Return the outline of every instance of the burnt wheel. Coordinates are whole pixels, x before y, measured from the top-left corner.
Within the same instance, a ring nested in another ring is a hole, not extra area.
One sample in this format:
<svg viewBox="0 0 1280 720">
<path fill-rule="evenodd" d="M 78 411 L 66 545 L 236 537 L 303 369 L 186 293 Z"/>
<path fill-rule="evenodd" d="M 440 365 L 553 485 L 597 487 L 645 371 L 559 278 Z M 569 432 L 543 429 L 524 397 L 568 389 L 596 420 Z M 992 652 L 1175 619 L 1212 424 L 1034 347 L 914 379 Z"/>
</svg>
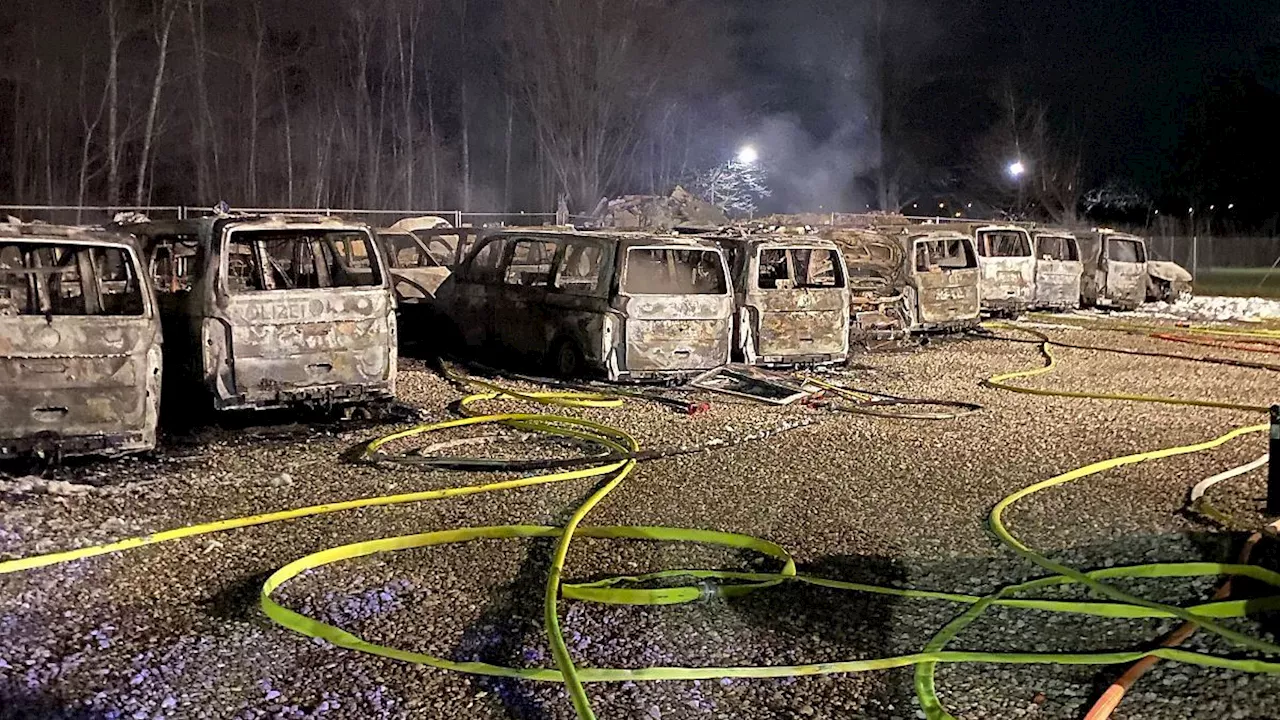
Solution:
<svg viewBox="0 0 1280 720">
<path fill-rule="evenodd" d="M 568 378 L 580 376 L 584 372 L 585 364 L 583 354 L 572 340 L 562 339 L 554 344 L 548 356 L 549 364 L 549 369 L 555 376 Z"/>
</svg>

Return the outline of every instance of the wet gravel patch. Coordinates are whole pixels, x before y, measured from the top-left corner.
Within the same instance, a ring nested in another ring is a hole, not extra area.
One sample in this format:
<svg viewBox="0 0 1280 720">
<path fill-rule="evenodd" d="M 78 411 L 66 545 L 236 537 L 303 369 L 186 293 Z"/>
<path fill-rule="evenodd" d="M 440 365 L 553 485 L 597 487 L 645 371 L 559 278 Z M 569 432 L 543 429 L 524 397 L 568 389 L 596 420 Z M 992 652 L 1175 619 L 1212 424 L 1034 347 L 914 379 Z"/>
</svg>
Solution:
<svg viewBox="0 0 1280 720">
<path fill-rule="evenodd" d="M 993 503 L 1028 484 L 1111 456 L 1200 441 L 1259 419 L 1250 413 L 1011 394 L 980 385 L 987 376 L 1041 364 L 1036 346 L 983 339 L 939 341 L 919 350 L 859 356 L 855 368 L 822 374 L 827 381 L 899 395 L 980 403 L 984 410 L 942 423 L 875 418 L 796 405 L 778 409 L 712 393 L 680 393 L 711 408 L 693 416 L 637 399 L 614 409 L 553 409 L 629 431 L 647 448 L 729 447 L 646 462 L 588 517 L 587 524 L 653 524 L 741 532 L 777 542 L 793 554 L 802 572 L 855 582 L 981 594 L 1045 573 L 996 545 L 983 525 Z M 330 647 L 274 626 L 257 608 L 257 591 L 267 574 L 302 555 L 360 540 L 465 526 L 562 523 L 597 483 L 585 479 L 492 494 L 346 512 L 211 535 L 0 577 L 0 717 L 133 718 L 572 718 L 572 707 L 558 685 L 463 676 Z M 349 464 L 338 459 L 353 446 L 405 424 L 337 423 L 282 432 L 215 429 L 147 459 L 77 465 L 51 477 L 74 488 L 6 478 L 0 485 L 0 555 L 11 557 L 93 544 L 198 522 L 363 497 L 487 483 L 508 475 Z M 790 664 L 913 653 L 964 607 L 951 603 L 844 592 L 792 583 L 748 596 L 656 608 L 562 602 L 562 621 L 575 656 L 583 666 L 616 667 Z M 552 666 L 540 621 L 548 542 L 513 539 L 398 552 L 327 566 L 297 578 L 277 592 L 281 602 L 379 642 L 459 660 L 478 659 L 523 667 Z M 1256 434 L 1209 452 L 1122 468 L 1028 497 L 1006 514 L 1012 533 L 1058 560 L 1085 569 L 1146 562 L 1232 559 L 1240 540 L 1179 513 L 1192 483 L 1260 455 L 1266 442 Z M 592 684 L 588 689 L 600 718 L 915 718 L 910 668 L 853 675 L 764 680 Z M 937 682 L 944 701 L 962 718 L 1077 718 L 1111 674 L 1097 667 L 941 666 Z M 1020 384 L 1269 403 L 1276 379 L 1265 371 L 1062 349 L 1058 371 Z M 1161 662 L 1135 689 L 1116 718 L 1266 718 L 1280 699 L 1280 679 Z M 997 608 L 957 638 L 956 648 L 1002 650 L 1097 650 L 1142 646 L 1171 626 L 1166 620 L 1114 621 Z M 580 540 L 571 549 L 566 576 L 575 581 L 672 568 L 773 569 L 748 553 L 676 543 Z M 515 432 L 487 427 L 448 431 L 391 446 L 394 451 L 497 433 L 498 438 L 432 451 L 512 457 L 583 452 L 574 446 L 531 446 Z M 400 396 L 430 420 L 451 419 L 460 391 L 420 362 L 403 361 Z M 1045 330 L 1077 344 L 1113 345 L 1189 355 L 1227 353 L 1112 332 Z M 1143 596 L 1182 604 L 1207 601 L 1214 582 L 1118 582 Z M 1212 489 L 1215 505 L 1257 518 L 1261 471 Z M 1186 647 L 1227 653 L 1221 641 L 1200 632 Z M 1234 625 L 1264 638 L 1275 622 L 1266 616 Z M 482 412 L 529 411 L 527 404 L 498 401 L 474 406 Z M 1089 599 L 1089 592 L 1064 586 L 1044 596 Z"/>
</svg>

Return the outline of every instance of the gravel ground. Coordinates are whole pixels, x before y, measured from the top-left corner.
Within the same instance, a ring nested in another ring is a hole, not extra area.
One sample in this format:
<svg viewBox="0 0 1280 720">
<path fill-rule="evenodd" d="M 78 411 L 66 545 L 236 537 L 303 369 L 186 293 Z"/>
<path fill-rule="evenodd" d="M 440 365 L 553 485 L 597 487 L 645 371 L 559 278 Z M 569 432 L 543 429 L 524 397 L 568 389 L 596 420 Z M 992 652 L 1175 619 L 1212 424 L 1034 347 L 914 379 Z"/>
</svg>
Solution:
<svg viewBox="0 0 1280 720">
<path fill-rule="evenodd" d="M 1249 413 L 1020 395 L 979 386 L 986 376 L 1040 364 L 1035 345 L 967 338 L 937 342 L 917 351 L 865 355 L 829 379 L 895 394 L 981 403 L 985 410 L 941 423 L 885 419 L 799 406 L 767 407 L 724 396 L 686 394 L 713 407 L 693 417 L 638 400 L 616 409 L 570 411 L 632 432 L 646 448 L 675 448 L 768 435 L 730 448 L 646 462 L 592 513 L 587 524 L 663 524 L 749 533 L 782 544 L 806 572 L 840 579 L 981 594 L 1043 573 L 998 547 L 983 526 L 992 504 L 1033 482 L 1106 457 L 1202 440 L 1260 420 Z M 256 608 L 256 593 L 267 573 L 305 554 L 359 540 L 464 526 L 561 523 L 594 487 L 588 480 L 438 501 L 354 511 L 194 538 L 0 577 L 0 717 L 127 718 L 573 718 L 571 705 L 558 685 L 469 677 L 334 648 L 277 628 Z M 0 555 L 12 557 L 88 545 L 203 521 L 367 496 L 490 482 L 493 475 L 345 464 L 338 456 L 360 442 L 399 426 L 362 424 L 207 429 L 171 442 L 152 458 L 73 465 L 47 477 L 0 480 Z M 326 566 L 298 577 L 278 593 L 280 601 L 372 640 L 461 660 L 477 659 L 519 666 L 552 665 L 541 625 L 541 598 L 549 547 L 544 541 L 484 541 L 383 555 Z M 790 584 L 743 598 L 661 608 L 614 607 L 562 601 L 562 620 L 576 659 L 585 666 L 790 664 L 873 657 L 917 651 L 960 607 Z M 1153 561 L 1232 560 L 1240 541 L 1180 513 L 1191 484 L 1263 453 L 1266 439 L 1259 433 L 1210 452 L 1128 467 L 1026 498 L 1006 516 L 1013 532 L 1034 547 L 1082 569 Z M 601 718 L 916 718 L 910 669 L 853 675 L 773 680 L 599 684 L 587 687 Z M 940 667 L 937 686 L 946 704 L 964 718 L 1077 718 L 1112 674 L 1103 669 L 969 665 Z M 1266 371 L 1063 349 L 1057 373 L 1023 381 L 1029 385 L 1271 402 L 1276 380 Z M 1280 678 L 1160 663 L 1122 704 L 1116 718 L 1264 718 L 1280 708 Z M 968 628 L 955 649 L 1044 651 L 1117 649 L 1144 645 L 1172 626 L 1169 622 L 1098 620 L 998 608 Z M 569 552 L 568 577 L 586 579 L 677 567 L 763 568 L 758 558 L 717 548 L 583 539 Z M 443 420 L 461 393 L 418 361 L 405 360 L 400 398 Z M 1053 328 L 1045 332 L 1076 343 L 1257 360 L 1257 354 L 1169 343 L 1115 332 Z M 508 432 L 482 426 L 423 438 L 420 445 L 468 437 L 473 441 L 443 452 L 515 457 L 530 451 Z M 1213 488 L 1214 504 L 1260 524 L 1262 471 Z M 1124 582 L 1125 588 L 1163 602 L 1198 603 L 1213 593 L 1213 580 Z M 1274 617 L 1232 625 L 1270 639 Z M 1219 639 L 1200 633 L 1187 647 L 1230 653 Z M 568 455 L 582 449 L 536 442 L 538 455 Z M 489 403 L 484 409 L 528 409 L 517 403 Z M 1275 567 L 1275 552 L 1264 547 L 1259 559 Z M 1068 587 L 1056 596 L 1086 597 Z"/>
</svg>

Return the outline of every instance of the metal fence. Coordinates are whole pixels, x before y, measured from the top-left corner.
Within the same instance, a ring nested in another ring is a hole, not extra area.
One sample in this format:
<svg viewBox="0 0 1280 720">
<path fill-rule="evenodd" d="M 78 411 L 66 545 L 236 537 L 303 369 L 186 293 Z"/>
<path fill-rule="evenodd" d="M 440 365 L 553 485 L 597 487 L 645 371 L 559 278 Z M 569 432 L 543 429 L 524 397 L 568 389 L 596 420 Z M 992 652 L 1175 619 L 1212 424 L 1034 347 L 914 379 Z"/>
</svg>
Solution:
<svg viewBox="0 0 1280 720">
<path fill-rule="evenodd" d="M 1153 258 L 1171 260 L 1195 272 L 1201 269 L 1220 268 L 1248 268 L 1271 267 L 1280 259 L 1280 237 L 1198 236 L 1175 236 L 1171 237 L 1151 237 L 1147 239 L 1148 247 Z"/>
<path fill-rule="evenodd" d="M 1280 237 L 1151 235 L 1147 239 L 1152 258 L 1171 260 L 1193 270 L 1216 268 L 1248 268 L 1271 267 L 1280 259 Z M 556 217 L 554 213 L 533 213 L 465 212 L 458 210 L 378 210 L 351 208 L 233 208 L 238 212 L 273 214 L 332 215 L 368 223 L 377 227 L 387 227 L 403 217 L 441 216 L 454 225 L 541 225 L 553 223 Z M 154 219 L 181 219 L 212 214 L 212 208 L 189 206 L 134 206 L 0 205 L 0 215 L 13 216 L 25 221 L 37 220 L 61 224 L 105 224 L 119 212 L 138 212 Z M 942 224 L 953 222 L 981 222 L 975 218 L 921 217 L 906 219 Z M 849 214 L 830 214 L 831 223 L 844 222 L 872 216 Z M 585 216 L 571 216 L 572 221 L 588 220 Z"/>
<path fill-rule="evenodd" d="M 385 228 L 400 219 L 410 217 L 433 216 L 443 217 L 456 226 L 468 224 L 479 226 L 490 225 L 541 225 L 555 222 L 555 213 L 529 213 L 465 212 L 457 210 L 376 210 L 349 208 L 245 208 L 235 207 L 233 211 L 247 213 L 316 215 L 337 216 Z M 141 213 L 154 220 L 191 218 L 209 215 L 214 212 L 212 208 L 189 206 L 113 206 L 0 205 L 0 215 L 14 216 L 24 221 L 42 221 L 51 223 L 96 225 L 110 222 L 116 214 L 128 212 Z"/>
</svg>

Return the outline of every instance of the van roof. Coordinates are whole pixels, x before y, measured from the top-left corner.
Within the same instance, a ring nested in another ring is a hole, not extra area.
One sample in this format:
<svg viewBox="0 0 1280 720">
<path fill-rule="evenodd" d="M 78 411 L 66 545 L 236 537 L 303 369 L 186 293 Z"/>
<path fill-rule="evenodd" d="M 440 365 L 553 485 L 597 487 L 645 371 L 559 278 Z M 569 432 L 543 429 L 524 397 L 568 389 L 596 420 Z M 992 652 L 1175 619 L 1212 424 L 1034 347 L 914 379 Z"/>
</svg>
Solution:
<svg viewBox="0 0 1280 720">
<path fill-rule="evenodd" d="M 643 245 L 667 245 L 688 247 L 717 249 L 716 245 L 706 236 L 698 235 L 684 235 L 622 230 L 583 230 L 558 227 L 535 226 L 526 228 L 506 227 L 485 234 L 485 237 L 506 236 L 516 235 L 526 237 L 553 238 L 581 238 L 628 246 Z"/>
<path fill-rule="evenodd" d="M 908 234 L 907 237 L 912 240 L 932 240 L 956 239 L 973 240 L 970 235 L 953 230 L 948 229 L 946 230 L 920 231 L 915 231 Z"/>
<path fill-rule="evenodd" d="M 1028 228 L 1016 225 L 1004 224 L 1005 225 L 995 224 L 977 227 L 974 232 L 1029 232 Z"/>
<path fill-rule="evenodd" d="M 129 234 L 94 226 L 77 226 L 49 224 L 40 222 L 23 223 L 19 222 L 0 222 L 0 238 L 44 239 L 63 240 L 90 243 L 125 245 L 138 248 L 138 240 Z"/>
<path fill-rule="evenodd" d="M 831 240 L 817 235 L 804 235 L 778 234 L 776 235 L 755 235 L 727 237 L 723 236 L 711 236 L 718 241 L 737 242 L 754 247 L 767 248 L 805 248 L 838 249 L 838 245 Z"/>
<path fill-rule="evenodd" d="M 211 227 L 215 224 L 223 221 L 236 224 L 247 224 L 265 228 L 284 228 L 301 225 L 340 228 L 368 228 L 367 224 L 357 221 L 349 221 L 337 216 L 293 214 L 249 214 L 214 215 L 182 220 L 164 220 L 122 225 L 120 229 L 144 235 L 159 234 L 192 234 Z"/>
</svg>

